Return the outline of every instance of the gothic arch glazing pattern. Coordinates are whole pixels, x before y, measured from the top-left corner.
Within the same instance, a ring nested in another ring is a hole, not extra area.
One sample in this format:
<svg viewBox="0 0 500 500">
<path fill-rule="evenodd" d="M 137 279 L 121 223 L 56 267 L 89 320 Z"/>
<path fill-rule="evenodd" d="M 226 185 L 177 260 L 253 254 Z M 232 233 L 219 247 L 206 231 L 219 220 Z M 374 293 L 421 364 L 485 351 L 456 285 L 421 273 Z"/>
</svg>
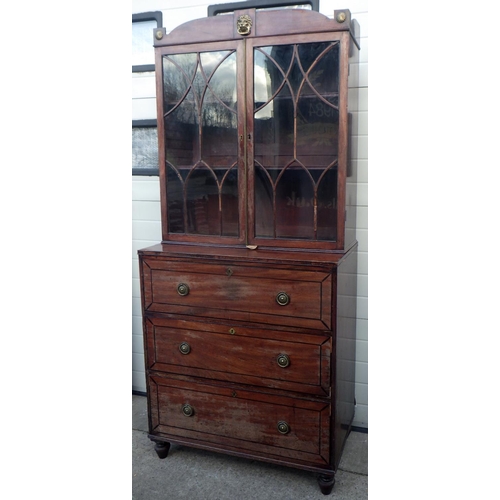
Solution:
<svg viewBox="0 0 500 500">
<path fill-rule="evenodd" d="M 339 99 L 339 42 L 320 42 L 316 43 L 264 46 L 254 48 L 254 98 L 255 172 L 254 181 L 255 211 L 255 237 L 307 239 L 312 240 L 335 240 L 336 236 Z"/>
<path fill-rule="evenodd" d="M 235 236 L 239 235 L 238 186 L 237 114 L 236 53 L 235 49 L 209 52 L 195 52 L 163 56 L 165 149 L 166 159 L 168 229 L 170 233 L 215 235 L 220 236 Z"/>
</svg>

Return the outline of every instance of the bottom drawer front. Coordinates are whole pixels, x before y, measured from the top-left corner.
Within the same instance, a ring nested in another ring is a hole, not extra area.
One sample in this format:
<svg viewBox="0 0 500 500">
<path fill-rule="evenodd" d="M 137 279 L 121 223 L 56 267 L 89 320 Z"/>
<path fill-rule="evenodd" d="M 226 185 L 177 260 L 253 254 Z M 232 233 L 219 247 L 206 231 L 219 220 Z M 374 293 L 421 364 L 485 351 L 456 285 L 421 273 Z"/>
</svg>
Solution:
<svg viewBox="0 0 500 500">
<path fill-rule="evenodd" d="M 153 432 L 200 440 L 221 445 L 235 446 L 241 449 L 298 459 L 323 464 L 328 463 L 329 449 L 329 425 L 330 405 L 326 403 L 279 397 L 224 387 L 217 387 L 177 380 L 153 377 L 150 384 Z"/>
</svg>

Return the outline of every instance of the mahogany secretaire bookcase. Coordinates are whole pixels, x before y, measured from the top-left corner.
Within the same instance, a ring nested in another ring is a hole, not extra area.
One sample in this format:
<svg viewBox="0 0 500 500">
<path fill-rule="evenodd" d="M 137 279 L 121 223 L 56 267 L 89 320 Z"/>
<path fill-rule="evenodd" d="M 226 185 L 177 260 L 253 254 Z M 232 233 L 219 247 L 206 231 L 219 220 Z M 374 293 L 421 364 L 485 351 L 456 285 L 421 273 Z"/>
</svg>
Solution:
<svg viewBox="0 0 500 500">
<path fill-rule="evenodd" d="M 318 472 L 320 491 L 329 495 L 354 414 L 356 283 L 357 243 L 355 239 L 356 171 L 349 159 L 350 138 L 353 131 L 347 104 L 356 105 L 356 65 L 359 51 L 358 26 L 347 10 L 335 10 L 333 20 L 313 10 L 262 10 L 249 8 L 187 22 L 167 35 L 164 27 L 154 30 L 162 226 L 162 243 L 139 251 L 149 422 L 149 435 L 160 458 L 166 458 L 171 442 Z"/>
</svg>

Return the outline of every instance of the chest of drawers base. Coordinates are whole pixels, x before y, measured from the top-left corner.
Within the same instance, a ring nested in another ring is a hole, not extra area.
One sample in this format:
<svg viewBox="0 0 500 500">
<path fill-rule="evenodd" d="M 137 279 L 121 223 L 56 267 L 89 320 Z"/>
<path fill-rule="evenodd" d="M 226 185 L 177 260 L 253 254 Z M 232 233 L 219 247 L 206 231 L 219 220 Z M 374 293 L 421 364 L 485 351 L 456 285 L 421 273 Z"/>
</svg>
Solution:
<svg viewBox="0 0 500 500">
<path fill-rule="evenodd" d="M 148 403 L 149 435 L 160 458 L 167 457 L 170 442 L 308 470 L 319 474 L 318 482 L 323 494 L 331 492 L 338 463 L 354 414 L 355 314 L 356 251 L 322 257 L 318 255 L 273 258 L 274 252 L 220 251 L 216 256 L 167 244 L 139 251 Z"/>
</svg>

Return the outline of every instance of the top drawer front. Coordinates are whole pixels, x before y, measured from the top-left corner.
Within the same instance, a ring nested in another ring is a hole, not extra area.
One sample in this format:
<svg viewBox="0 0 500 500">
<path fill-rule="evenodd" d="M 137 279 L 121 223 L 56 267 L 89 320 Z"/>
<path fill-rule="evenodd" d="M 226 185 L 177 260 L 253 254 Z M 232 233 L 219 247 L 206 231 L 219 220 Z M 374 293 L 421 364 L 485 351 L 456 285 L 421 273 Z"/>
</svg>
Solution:
<svg viewBox="0 0 500 500">
<path fill-rule="evenodd" d="M 329 273 L 321 271 L 309 271 L 290 269 L 277 269 L 273 268 L 171 261 L 164 259 L 149 259 L 145 258 L 142 263 L 143 283 L 143 299 L 145 311 L 194 315 L 217 318 L 259 322 L 319 329 L 331 329 L 331 311 L 332 279 Z"/>
</svg>

